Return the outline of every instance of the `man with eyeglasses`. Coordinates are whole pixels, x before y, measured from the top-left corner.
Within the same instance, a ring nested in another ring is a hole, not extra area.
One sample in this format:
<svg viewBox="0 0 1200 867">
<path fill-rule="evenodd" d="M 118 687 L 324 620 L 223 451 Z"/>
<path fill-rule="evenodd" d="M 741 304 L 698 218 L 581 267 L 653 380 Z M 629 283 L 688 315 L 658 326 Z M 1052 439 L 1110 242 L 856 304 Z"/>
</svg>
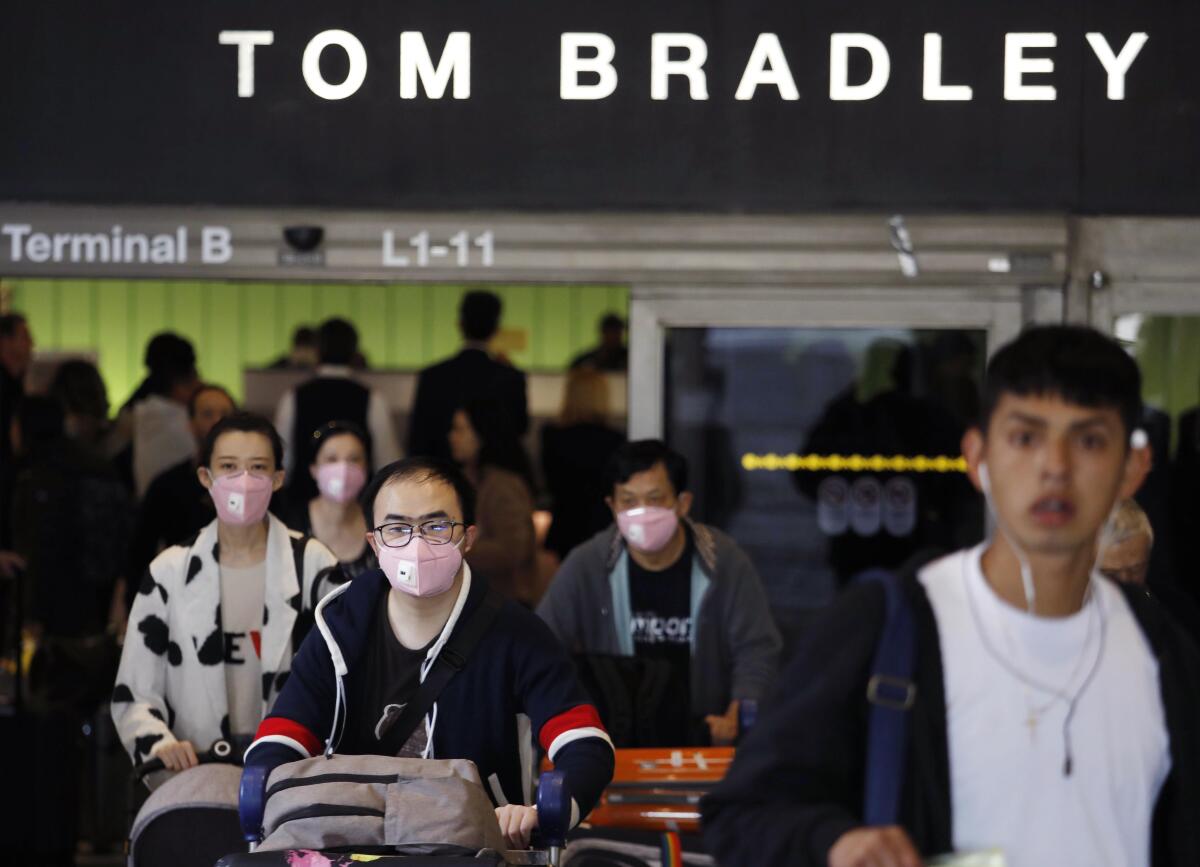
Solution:
<svg viewBox="0 0 1200 867">
<path fill-rule="evenodd" d="M 531 802 L 531 736 L 566 775 L 577 821 L 587 815 L 612 777 L 614 759 L 610 739 L 576 678 L 570 659 L 541 620 L 512 601 L 493 599 L 484 580 L 474 579 L 464 557 L 475 541 L 474 490 L 458 467 L 436 459 L 409 458 L 384 467 L 369 484 L 361 499 L 369 528 L 368 538 L 381 566 L 330 593 L 316 609 L 317 627 L 302 644 L 287 683 L 246 756 L 246 766 L 274 766 L 324 752 L 473 760 L 490 793 L 509 846 L 524 849 L 538 820 Z M 465 648 L 457 668 L 406 741 L 395 751 L 395 726 L 448 645 Z M 492 604 L 497 610 L 472 647 L 462 643 L 462 636 L 473 629 L 478 611 Z"/>
</svg>

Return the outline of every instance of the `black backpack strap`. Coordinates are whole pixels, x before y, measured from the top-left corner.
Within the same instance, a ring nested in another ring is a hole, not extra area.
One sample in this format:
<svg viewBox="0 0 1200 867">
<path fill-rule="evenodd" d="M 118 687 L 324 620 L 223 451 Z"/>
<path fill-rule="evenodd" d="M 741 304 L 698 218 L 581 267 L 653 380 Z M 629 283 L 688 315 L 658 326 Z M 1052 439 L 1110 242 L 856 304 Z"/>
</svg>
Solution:
<svg viewBox="0 0 1200 867">
<path fill-rule="evenodd" d="M 916 654 L 916 624 L 911 604 L 907 598 L 903 580 L 899 575 L 883 570 L 870 570 L 857 577 L 857 582 L 878 584 L 883 590 L 886 604 L 884 625 L 877 645 L 866 690 L 869 708 L 863 811 L 864 823 L 870 826 L 885 826 L 898 823 L 906 762 L 910 715 L 917 693 L 914 677 Z"/>
<path fill-rule="evenodd" d="M 506 601 L 493 588 L 488 588 L 479 606 L 443 646 L 416 692 L 408 701 L 399 715 L 384 731 L 380 739 L 379 750 L 381 755 L 396 756 L 432 708 L 441 692 L 454 675 L 464 668 L 471 652 L 492 624 Z"/>
</svg>

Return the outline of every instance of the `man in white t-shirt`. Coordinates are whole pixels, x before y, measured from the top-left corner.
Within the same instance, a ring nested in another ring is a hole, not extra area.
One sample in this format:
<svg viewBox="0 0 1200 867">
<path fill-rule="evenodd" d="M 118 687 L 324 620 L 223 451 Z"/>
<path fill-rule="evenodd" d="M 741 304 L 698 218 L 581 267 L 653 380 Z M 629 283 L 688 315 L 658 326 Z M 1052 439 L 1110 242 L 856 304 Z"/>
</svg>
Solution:
<svg viewBox="0 0 1200 867">
<path fill-rule="evenodd" d="M 745 841 L 753 840 L 756 861 L 827 867 L 908 867 L 945 852 L 1000 852 L 1007 867 L 1200 865 L 1200 653 L 1157 603 L 1136 587 L 1120 587 L 1095 570 L 1099 543 L 1116 503 L 1138 490 L 1152 459 L 1136 424 L 1141 412 L 1139 371 L 1117 343 L 1088 328 L 1060 326 L 1031 329 L 997 353 L 987 368 L 981 421 L 962 440 L 970 478 L 987 498 L 995 530 L 983 545 L 934 561 L 904 583 L 904 598 L 914 620 L 916 651 L 900 803 L 893 825 L 870 827 L 862 822 L 869 713 L 867 685 L 886 616 L 879 584 L 856 585 L 831 608 L 785 674 L 780 694 L 744 743 L 726 780 L 703 804 L 707 843 L 722 864 L 744 863 Z"/>
</svg>

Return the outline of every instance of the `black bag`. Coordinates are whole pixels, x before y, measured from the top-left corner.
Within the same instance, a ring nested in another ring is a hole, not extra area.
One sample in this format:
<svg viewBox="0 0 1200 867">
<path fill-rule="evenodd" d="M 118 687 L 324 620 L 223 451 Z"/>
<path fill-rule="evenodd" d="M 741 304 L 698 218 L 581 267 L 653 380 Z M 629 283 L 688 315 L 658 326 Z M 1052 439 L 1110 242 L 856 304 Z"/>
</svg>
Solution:
<svg viewBox="0 0 1200 867">
<path fill-rule="evenodd" d="M 690 715 L 688 686 L 667 660 L 599 654 L 575 654 L 574 659 L 580 681 L 592 700 L 616 748 L 683 746 L 706 742 Z M 680 727 L 667 722 L 677 720 L 680 712 L 688 716 L 686 743 L 678 743 L 670 729 Z"/>
<path fill-rule="evenodd" d="M 121 655 L 113 636 L 104 634 L 79 637 L 43 636 L 31 662 L 28 676 L 30 705 L 34 710 L 47 711 L 74 708 L 86 710 L 108 700 L 116 676 Z"/>
</svg>

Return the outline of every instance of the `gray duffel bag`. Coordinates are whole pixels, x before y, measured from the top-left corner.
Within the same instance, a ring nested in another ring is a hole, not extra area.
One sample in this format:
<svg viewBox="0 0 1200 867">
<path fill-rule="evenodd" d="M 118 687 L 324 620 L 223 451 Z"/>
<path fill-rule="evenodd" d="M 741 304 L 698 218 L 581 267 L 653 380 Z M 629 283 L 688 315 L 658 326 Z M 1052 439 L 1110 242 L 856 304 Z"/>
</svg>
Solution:
<svg viewBox="0 0 1200 867">
<path fill-rule="evenodd" d="M 256 850 L 312 849 L 321 850 L 389 851 L 414 855 L 476 854 L 485 850 L 502 852 L 506 847 L 492 804 L 483 787 L 475 764 L 467 759 L 441 760 L 336 755 L 331 758 L 318 757 L 285 764 L 272 771 L 267 783 L 262 842 Z"/>
</svg>

